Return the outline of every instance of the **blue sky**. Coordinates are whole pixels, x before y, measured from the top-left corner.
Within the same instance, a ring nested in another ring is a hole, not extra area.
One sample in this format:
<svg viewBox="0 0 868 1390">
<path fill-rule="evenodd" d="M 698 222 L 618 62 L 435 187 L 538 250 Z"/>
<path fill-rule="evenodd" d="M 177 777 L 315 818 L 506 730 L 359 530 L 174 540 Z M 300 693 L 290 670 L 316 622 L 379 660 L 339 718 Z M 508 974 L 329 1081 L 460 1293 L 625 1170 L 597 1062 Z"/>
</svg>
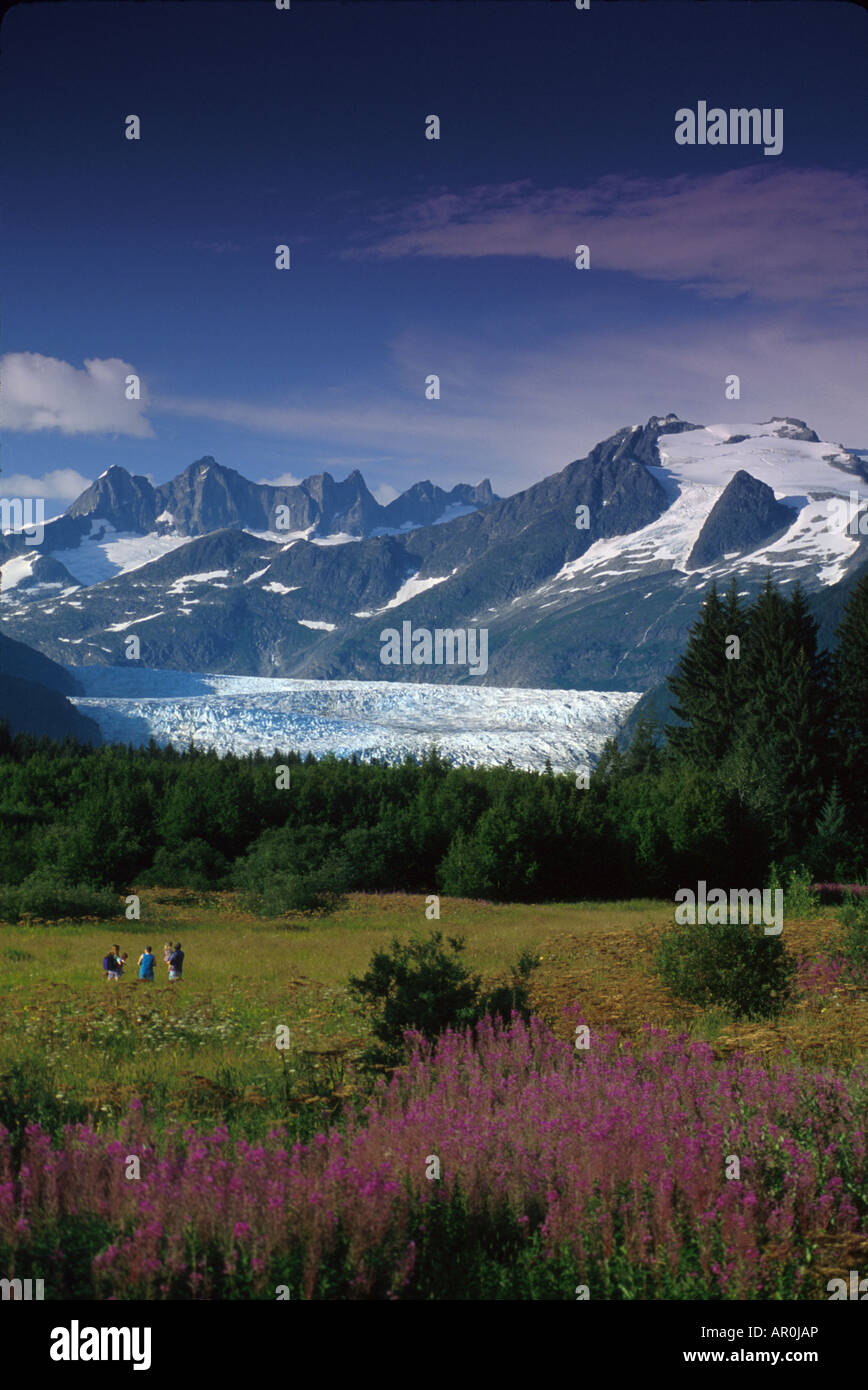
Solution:
<svg viewBox="0 0 868 1390">
<path fill-rule="evenodd" d="M 486 477 L 505 495 L 565 465 L 615 429 L 670 410 L 701 423 L 798 415 L 835 443 L 868 448 L 865 402 L 865 12 L 848 4 L 645 4 L 495 3 L 304 3 L 282 12 L 266 3 L 18 5 L 5 15 L 0 36 L 0 117 L 7 133 L 2 159 L 4 492 L 43 492 L 58 510 L 111 463 L 164 481 L 205 453 L 257 480 L 359 469 L 384 500 L 424 476 L 445 486 Z M 708 105 L 783 108 L 784 151 L 770 158 L 759 146 L 677 146 L 676 109 Z M 123 400 L 126 373 L 141 376 L 143 400 Z M 724 399 L 724 376 L 739 373 L 741 401 Z M 290 245 L 292 269 L 275 270 L 274 246 Z M 591 270 L 575 269 L 573 247 L 591 246 Z M 441 400 L 424 400 L 427 374 L 441 376 Z M 141 141 L 124 138 L 126 115 L 141 117 Z M 441 140 L 425 140 L 425 116 L 440 116 Z"/>
</svg>

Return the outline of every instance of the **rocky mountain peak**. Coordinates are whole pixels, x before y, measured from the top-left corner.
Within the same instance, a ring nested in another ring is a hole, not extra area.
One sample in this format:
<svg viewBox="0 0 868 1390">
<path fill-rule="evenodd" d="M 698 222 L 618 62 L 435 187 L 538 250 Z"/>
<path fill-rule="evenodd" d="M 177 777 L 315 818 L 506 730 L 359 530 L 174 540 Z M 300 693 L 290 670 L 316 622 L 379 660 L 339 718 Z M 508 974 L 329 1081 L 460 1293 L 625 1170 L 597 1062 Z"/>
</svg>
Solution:
<svg viewBox="0 0 868 1390">
<path fill-rule="evenodd" d="M 762 542 L 787 529 L 795 519 L 796 512 L 776 500 L 772 488 L 743 470 L 737 470 L 707 516 L 687 561 L 687 569 L 694 569 L 708 566 L 728 555 L 752 551 Z"/>
</svg>

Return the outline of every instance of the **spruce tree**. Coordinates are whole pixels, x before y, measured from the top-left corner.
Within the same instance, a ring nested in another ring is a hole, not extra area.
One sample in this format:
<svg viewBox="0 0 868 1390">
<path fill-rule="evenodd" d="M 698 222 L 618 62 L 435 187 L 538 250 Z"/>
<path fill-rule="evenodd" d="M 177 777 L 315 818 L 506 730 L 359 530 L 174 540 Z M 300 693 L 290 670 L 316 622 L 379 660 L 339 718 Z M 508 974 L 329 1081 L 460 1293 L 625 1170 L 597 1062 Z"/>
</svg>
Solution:
<svg viewBox="0 0 868 1390">
<path fill-rule="evenodd" d="M 669 745 L 679 757 L 701 767 L 717 767 L 730 749 L 743 703 L 743 685 L 739 660 L 726 654 L 734 649 L 731 638 L 743 639 L 746 617 L 734 578 L 725 597 L 721 600 L 714 582 L 691 631 L 685 651 L 667 685 L 675 700 L 672 711 L 683 724 L 668 726 L 667 735 Z"/>
<path fill-rule="evenodd" d="M 733 763 L 738 786 L 750 805 L 759 812 L 768 827 L 773 853 L 781 855 L 800 851 L 813 829 L 831 778 L 829 720 L 828 657 L 818 649 L 816 623 L 798 586 L 789 602 L 768 579 L 749 612 L 746 639 L 742 649 L 742 678 L 746 695 Z"/>
<path fill-rule="evenodd" d="M 810 858 L 813 871 L 818 878 L 826 880 L 850 879 L 854 872 L 854 862 L 857 858 L 856 847 L 848 829 L 847 807 L 836 779 L 832 785 L 817 821 L 814 838 L 810 848 Z"/>
<path fill-rule="evenodd" d="M 657 741 L 657 722 L 645 714 L 638 721 L 628 748 L 622 759 L 622 772 L 628 776 L 643 775 L 654 775 L 659 771 L 662 764 L 663 756 Z"/>
<path fill-rule="evenodd" d="M 863 840 L 868 836 L 868 573 L 853 588 L 837 631 L 838 645 L 836 667 L 836 716 L 835 747 L 845 798 L 854 818 L 854 828 Z"/>
</svg>

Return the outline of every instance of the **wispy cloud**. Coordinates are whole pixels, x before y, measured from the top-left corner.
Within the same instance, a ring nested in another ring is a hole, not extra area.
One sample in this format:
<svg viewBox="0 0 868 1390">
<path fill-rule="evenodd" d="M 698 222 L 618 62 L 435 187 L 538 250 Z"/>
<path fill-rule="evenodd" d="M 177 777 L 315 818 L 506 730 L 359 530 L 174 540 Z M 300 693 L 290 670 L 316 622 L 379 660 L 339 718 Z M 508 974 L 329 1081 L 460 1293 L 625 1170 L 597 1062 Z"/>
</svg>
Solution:
<svg viewBox="0 0 868 1390">
<path fill-rule="evenodd" d="M 868 181 L 864 173 L 817 169 L 768 169 L 761 165 L 698 177 L 683 175 L 661 180 L 611 175 L 583 188 L 538 189 L 529 181 L 476 187 L 460 193 L 445 191 L 377 215 L 394 229 L 367 246 L 346 249 L 344 256 L 471 258 L 498 256 L 539 257 L 571 263 L 577 244 L 589 245 L 591 269 L 627 271 L 646 279 L 681 284 L 705 297 L 726 298 L 747 294 L 760 300 L 788 302 L 807 300 L 846 305 L 866 295 L 864 231 Z"/>
<path fill-rule="evenodd" d="M 6 353 L 0 360 L 0 376 L 2 380 L 3 422 L 7 430 L 26 432 L 57 430 L 64 434 L 108 433 L 143 438 L 153 437 L 153 430 L 144 413 L 147 406 L 147 391 L 142 383 L 140 400 L 126 400 L 125 378 L 136 370 L 121 359 L 85 358 L 83 370 L 59 359 L 29 352 Z"/>
<path fill-rule="evenodd" d="M 488 419 L 438 410 L 438 404 L 415 400 L 402 401 L 394 396 L 374 406 L 369 403 L 336 407 L 329 401 L 307 406 L 252 404 L 244 401 L 197 397 L 174 397 L 166 395 L 153 399 L 153 410 L 189 417 L 199 417 L 252 430 L 293 438 L 309 438 L 346 444 L 389 441 L 393 443 L 450 440 L 458 442 L 473 434 L 483 441 L 489 426 Z M 359 390 L 359 398 L 370 395 L 366 387 Z"/>
<path fill-rule="evenodd" d="M 277 436 L 321 458 L 328 447 L 357 467 L 376 448 L 378 481 L 402 489 L 424 475 L 445 486 L 490 474 L 495 490 L 505 495 L 557 470 L 619 428 L 670 411 L 703 424 L 786 415 L 802 417 L 831 443 L 868 444 L 868 416 L 863 402 L 864 360 L 859 335 L 793 310 L 768 315 L 755 310 L 731 320 L 713 313 L 668 321 L 665 334 L 640 322 L 629 332 L 590 330 L 553 339 L 536 350 L 477 343 L 463 335 L 451 339 L 422 330 L 401 333 L 392 343 L 393 377 L 373 400 L 369 382 L 360 383 L 355 401 L 348 394 L 338 408 L 331 393 L 307 397 L 304 406 L 205 398 L 155 398 L 152 409 L 233 425 L 256 434 Z M 425 402 L 420 385 L 433 360 L 441 369 L 444 388 L 440 402 Z M 732 372 L 741 376 L 741 401 L 725 400 L 725 377 Z"/>
<path fill-rule="evenodd" d="M 0 494 L 9 497 L 40 497 L 68 501 L 73 500 L 89 487 L 92 481 L 74 469 L 55 469 L 47 472 L 39 477 L 22 473 L 0 474 Z"/>
</svg>

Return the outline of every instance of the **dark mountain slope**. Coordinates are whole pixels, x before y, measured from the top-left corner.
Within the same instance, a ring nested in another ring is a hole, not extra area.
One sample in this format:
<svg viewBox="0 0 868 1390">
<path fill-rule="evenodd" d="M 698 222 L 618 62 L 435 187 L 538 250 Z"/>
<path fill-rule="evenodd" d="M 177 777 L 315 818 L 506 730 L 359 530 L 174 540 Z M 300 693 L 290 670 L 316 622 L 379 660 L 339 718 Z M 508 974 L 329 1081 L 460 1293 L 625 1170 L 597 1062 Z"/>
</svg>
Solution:
<svg viewBox="0 0 868 1390">
<path fill-rule="evenodd" d="M 59 739 L 69 736 L 98 746 L 102 740 L 97 724 L 92 720 L 81 715 L 65 696 L 82 690 L 77 681 L 61 667 L 40 653 L 0 633 L 0 719 L 8 722 L 12 733 L 27 733 Z"/>
</svg>

